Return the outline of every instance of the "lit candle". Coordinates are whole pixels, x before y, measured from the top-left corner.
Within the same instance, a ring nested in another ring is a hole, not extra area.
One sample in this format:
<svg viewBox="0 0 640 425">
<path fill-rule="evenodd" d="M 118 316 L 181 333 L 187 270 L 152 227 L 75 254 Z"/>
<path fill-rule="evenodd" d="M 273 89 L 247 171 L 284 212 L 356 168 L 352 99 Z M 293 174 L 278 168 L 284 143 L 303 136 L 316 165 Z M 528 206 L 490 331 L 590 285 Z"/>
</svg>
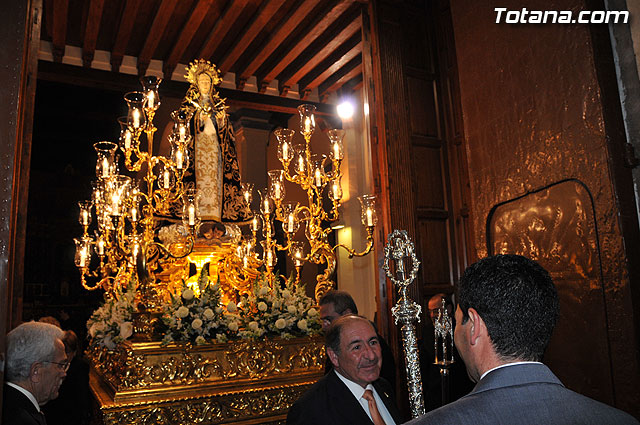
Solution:
<svg viewBox="0 0 640 425">
<path fill-rule="evenodd" d="M 322 178 L 320 169 L 316 169 L 315 172 L 315 183 L 318 187 L 322 186 Z"/>
<path fill-rule="evenodd" d="M 132 222 L 136 222 L 137 220 L 137 208 L 133 207 L 130 212 L 131 212 L 131 220 Z"/>
<path fill-rule="evenodd" d="M 163 186 L 165 189 L 169 189 L 170 185 L 170 175 L 169 170 L 165 169 L 163 175 Z"/>
<path fill-rule="evenodd" d="M 310 133 L 311 129 L 311 121 L 310 117 L 306 117 L 305 120 L 304 129 L 305 127 L 305 133 Z"/>
<path fill-rule="evenodd" d="M 140 112 L 137 108 L 135 109 L 134 109 L 132 113 L 133 121 L 133 126 L 134 128 L 138 128 L 140 125 Z"/>
<path fill-rule="evenodd" d="M 96 250 L 98 255 L 104 255 L 104 251 L 105 243 L 103 239 L 98 239 L 97 244 L 97 248 Z"/>
<path fill-rule="evenodd" d="M 181 143 L 184 143 L 185 141 L 185 136 L 186 130 L 184 126 L 185 125 L 180 125 L 179 130 L 179 139 Z"/>
<path fill-rule="evenodd" d="M 280 183 L 276 182 L 274 186 L 274 198 L 276 199 L 280 199 L 281 192 L 280 187 Z"/>
<path fill-rule="evenodd" d="M 190 226 L 194 226 L 195 224 L 195 207 L 192 203 L 188 208 L 188 223 Z"/>
<path fill-rule="evenodd" d="M 119 206 L 120 198 L 118 194 L 114 194 L 112 197 L 112 215 L 119 215 Z"/>
<path fill-rule="evenodd" d="M 153 108 L 154 106 L 154 92 L 152 91 L 151 90 L 148 94 L 147 98 L 148 102 L 148 106 L 149 108 Z"/>
<path fill-rule="evenodd" d="M 82 268 L 86 266 L 86 248 L 83 247 L 80 251 L 79 267 L 81 267 Z"/>
<path fill-rule="evenodd" d="M 367 221 L 367 226 L 373 226 L 373 213 L 371 209 L 369 208 L 368 207 L 366 211 Z"/>
<path fill-rule="evenodd" d="M 288 221 L 287 230 L 290 234 L 291 233 L 294 231 L 294 216 L 293 214 L 289 214 L 288 217 Z"/>
<path fill-rule="evenodd" d="M 337 160 L 340 158 L 340 147 L 338 143 L 334 143 L 334 159 Z"/>
<path fill-rule="evenodd" d="M 289 158 L 289 148 L 287 143 L 285 142 L 282 147 L 282 154 L 283 160 L 287 161 Z"/>
<path fill-rule="evenodd" d="M 243 266 L 244 268 L 248 268 L 248 258 L 249 257 L 245 256 L 243 258 Z"/>
<path fill-rule="evenodd" d="M 267 265 L 270 267 L 274 266 L 273 265 L 273 256 L 271 250 L 267 251 Z"/>
<path fill-rule="evenodd" d="M 300 250 L 296 250 L 295 255 L 295 266 L 297 267 L 301 267 L 303 263 L 302 258 L 302 254 Z"/>
<path fill-rule="evenodd" d="M 82 210 L 82 224 L 85 226 L 89 225 L 88 224 L 88 212 L 86 210 Z"/>
<path fill-rule="evenodd" d="M 339 200 L 341 198 L 340 187 L 338 184 L 339 183 L 334 182 L 333 187 L 333 197 L 335 200 Z"/>
<path fill-rule="evenodd" d="M 126 150 L 130 149 L 131 143 L 131 134 L 129 130 L 126 130 L 125 133 L 125 150 Z"/>
<path fill-rule="evenodd" d="M 250 194 L 250 192 L 248 191 L 246 191 L 243 193 L 244 197 L 246 203 L 249 204 Z"/>
<path fill-rule="evenodd" d="M 102 177 L 104 178 L 108 177 L 109 173 L 109 163 L 107 158 L 105 157 L 104 156 L 102 163 Z"/>
<path fill-rule="evenodd" d="M 264 198 L 264 213 L 268 214 L 269 212 L 270 214 L 270 209 L 269 200 L 267 197 L 265 200 Z"/>
<path fill-rule="evenodd" d="M 183 167 L 183 155 L 181 150 L 178 150 L 176 153 L 176 168 L 178 169 L 182 169 Z"/>
<path fill-rule="evenodd" d="M 254 231 L 254 232 L 258 230 L 258 221 L 257 217 L 254 217 L 252 220 L 252 231 Z"/>
</svg>

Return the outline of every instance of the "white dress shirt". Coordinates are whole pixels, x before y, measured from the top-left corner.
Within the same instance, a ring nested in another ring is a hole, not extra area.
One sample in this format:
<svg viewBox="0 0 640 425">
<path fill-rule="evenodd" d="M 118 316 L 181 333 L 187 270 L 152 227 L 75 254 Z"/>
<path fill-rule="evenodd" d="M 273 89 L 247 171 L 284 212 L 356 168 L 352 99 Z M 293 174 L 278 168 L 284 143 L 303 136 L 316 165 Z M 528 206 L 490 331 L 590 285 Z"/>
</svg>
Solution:
<svg viewBox="0 0 640 425">
<path fill-rule="evenodd" d="M 484 378 L 487 374 L 497 369 L 503 368 L 505 367 L 518 365 L 525 364 L 542 364 L 541 362 L 531 361 L 519 361 L 521 362 L 516 362 L 508 363 L 501 365 L 484 372 L 480 378 L 480 380 Z"/>
<path fill-rule="evenodd" d="M 341 380 L 349 389 L 367 414 L 371 420 L 371 414 L 370 414 L 368 401 L 362 397 L 366 389 L 370 389 L 372 392 L 379 412 L 386 425 L 396 425 L 396 424 L 384 403 L 373 386 L 370 384 L 365 388 L 343 376 L 334 369 L 334 371 Z"/>
</svg>

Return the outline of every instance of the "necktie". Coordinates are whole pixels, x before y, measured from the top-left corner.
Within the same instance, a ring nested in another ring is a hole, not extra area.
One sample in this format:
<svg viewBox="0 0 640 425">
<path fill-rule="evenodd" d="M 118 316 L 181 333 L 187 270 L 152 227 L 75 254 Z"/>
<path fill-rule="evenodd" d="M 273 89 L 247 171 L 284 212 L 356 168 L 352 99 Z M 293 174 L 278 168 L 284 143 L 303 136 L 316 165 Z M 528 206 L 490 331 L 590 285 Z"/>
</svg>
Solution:
<svg viewBox="0 0 640 425">
<path fill-rule="evenodd" d="M 379 412 L 375 399 L 371 390 L 367 389 L 364 393 L 362 397 L 368 401 L 369 410 L 371 415 L 372 420 L 375 425 L 386 425 Z"/>
</svg>

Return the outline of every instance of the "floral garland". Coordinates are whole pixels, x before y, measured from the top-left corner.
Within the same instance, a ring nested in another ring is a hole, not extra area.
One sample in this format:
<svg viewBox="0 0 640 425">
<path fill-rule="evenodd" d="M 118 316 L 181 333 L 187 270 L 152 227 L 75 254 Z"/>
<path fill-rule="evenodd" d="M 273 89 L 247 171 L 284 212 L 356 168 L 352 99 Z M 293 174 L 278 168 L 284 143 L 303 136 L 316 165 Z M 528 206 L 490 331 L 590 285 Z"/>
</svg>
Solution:
<svg viewBox="0 0 640 425">
<path fill-rule="evenodd" d="M 243 297 L 239 303 L 239 315 L 244 326 L 239 332 L 239 336 L 244 339 L 256 339 L 265 336 L 276 336 L 287 338 L 319 334 L 322 328 L 317 310 L 313 307 L 314 303 L 312 299 L 306 295 L 304 285 L 296 285 L 292 277 L 287 280 L 282 289 L 277 276 L 272 287 L 264 276 L 260 276 L 256 281 L 250 294 Z"/>
<path fill-rule="evenodd" d="M 87 322 L 87 327 L 90 339 L 90 345 L 93 347 L 105 347 L 111 350 L 115 349 L 117 345 L 132 336 L 133 332 L 133 324 L 132 320 L 135 309 L 134 302 L 136 295 L 134 279 L 131 279 L 128 284 L 124 293 L 120 285 L 116 286 L 115 294 L 110 297 L 106 297 L 103 305 L 96 310 L 94 312 Z"/>
</svg>

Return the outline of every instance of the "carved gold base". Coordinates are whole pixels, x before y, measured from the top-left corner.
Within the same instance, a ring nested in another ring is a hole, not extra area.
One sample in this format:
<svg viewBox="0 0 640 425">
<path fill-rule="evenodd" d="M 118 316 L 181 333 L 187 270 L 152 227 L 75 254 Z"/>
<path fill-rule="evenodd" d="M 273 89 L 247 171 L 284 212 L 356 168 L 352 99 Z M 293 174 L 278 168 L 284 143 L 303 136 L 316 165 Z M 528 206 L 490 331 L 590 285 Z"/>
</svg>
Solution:
<svg viewBox="0 0 640 425">
<path fill-rule="evenodd" d="M 286 340 L 277 339 L 253 342 L 242 341 L 193 347 L 176 343 L 162 348 L 158 342 L 127 342 L 114 351 L 96 350 L 89 353 L 92 363 L 90 385 L 98 404 L 103 424 L 232 424 L 283 423 L 289 408 L 306 389 L 322 376 L 324 368 L 324 348 L 320 337 Z"/>
</svg>

